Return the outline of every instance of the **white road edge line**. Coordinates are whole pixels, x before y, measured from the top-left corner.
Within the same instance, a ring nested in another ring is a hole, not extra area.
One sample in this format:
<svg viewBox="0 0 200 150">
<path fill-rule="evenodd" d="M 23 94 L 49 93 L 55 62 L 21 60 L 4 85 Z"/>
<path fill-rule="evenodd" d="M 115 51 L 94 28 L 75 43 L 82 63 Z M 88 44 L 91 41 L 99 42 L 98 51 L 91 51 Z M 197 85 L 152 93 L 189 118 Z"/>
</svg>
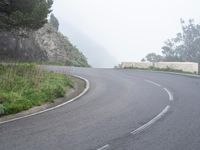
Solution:
<svg viewBox="0 0 200 150">
<path fill-rule="evenodd" d="M 157 83 L 150 80 L 144 80 L 147 82 L 155 85 L 159 87 L 161 87 L 161 85 Z"/>
<path fill-rule="evenodd" d="M 89 89 L 90 88 L 90 84 L 88 80 L 82 77 L 75 75 L 71 75 L 73 76 L 81 79 L 85 81 L 86 83 L 86 87 L 82 93 L 81 93 L 77 96 L 68 101 L 54 107 L 41 111 L 28 115 L 25 116 L 12 119 L 0 122 L 0 125 L 11 122 L 22 119 L 37 115 L 50 111 L 51 111 L 55 109 L 59 108 L 76 100 L 85 94 L 86 94 L 86 93 Z"/>
<path fill-rule="evenodd" d="M 167 93 L 169 96 L 169 100 L 172 101 L 174 100 L 173 95 L 167 88 L 164 88 L 164 89 Z"/>
<path fill-rule="evenodd" d="M 149 127 L 160 119 L 169 111 L 170 107 L 171 106 L 167 105 L 160 114 L 159 114 L 147 123 L 142 126 L 131 132 L 131 134 L 135 134 L 134 135 L 139 133 L 143 131 Z"/>
<path fill-rule="evenodd" d="M 109 147 L 108 143 L 107 145 L 106 145 L 102 147 L 97 149 L 98 150 L 107 150 Z"/>
</svg>

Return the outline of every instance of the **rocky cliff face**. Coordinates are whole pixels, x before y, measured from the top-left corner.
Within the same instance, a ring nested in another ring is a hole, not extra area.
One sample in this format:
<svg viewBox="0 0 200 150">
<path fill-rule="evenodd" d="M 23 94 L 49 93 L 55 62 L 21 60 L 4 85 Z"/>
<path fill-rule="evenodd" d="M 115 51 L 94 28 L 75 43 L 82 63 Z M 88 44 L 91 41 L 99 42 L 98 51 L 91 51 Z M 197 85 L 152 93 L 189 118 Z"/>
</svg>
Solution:
<svg viewBox="0 0 200 150">
<path fill-rule="evenodd" d="M 57 63 L 66 65 L 81 66 L 88 66 L 87 60 L 83 54 L 74 46 L 70 43 L 68 39 L 56 30 L 52 25 L 48 24 L 47 23 L 44 27 L 37 31 L 28 33 L 27 32 L 23 33 L 24 32 L 20 33 L 20 36 L 15 36 L 17 35 L 9 32 L 0 32 L 0 59 L 3 60 L 12 60 L 33 61 L 43 61 L 53 63 Z"/>
<path fill-rule="evenodd" d="M 42 51 L 39 46 L 35 41 L 33 34 L 26 33 L 26 37 L 24 36 L 20 36 L 19 38 L 16 34 L 9 32 L 0 32 L 0 60 L 11 60 L 30 61 L 47 61 L 48 59 L 46 53 L 46 51 Z"/>
</svg>

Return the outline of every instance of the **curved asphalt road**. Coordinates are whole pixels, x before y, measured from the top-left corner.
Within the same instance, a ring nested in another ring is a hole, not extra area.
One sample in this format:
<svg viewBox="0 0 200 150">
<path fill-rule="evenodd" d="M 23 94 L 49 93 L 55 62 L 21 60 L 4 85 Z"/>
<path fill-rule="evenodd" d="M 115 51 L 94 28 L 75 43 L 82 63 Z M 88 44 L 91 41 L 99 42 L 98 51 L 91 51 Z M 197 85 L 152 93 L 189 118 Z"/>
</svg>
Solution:
<svg viewBox="0 0 200 150">
<path fill-rule="evenodd" d="M 58 109 L 28 118 L 0 125 L 0 150 L 97 150 L 95 149 L 103 150 L 107 149 L 118 150 L 200 150 L 200 78 L 187 77 L 183 76 L 168 74 L 143 71 L 104 69 L 89 69 L 73 68 L 71 73 L 87 78 L 90 82 L 90 89 L 86 95 L 75 101 Z M 168 113 L 149 128 L 138 134 L 134 135 L 130 133 L 149 121 L 162 111 L 168 105 L 171 107 Z M 169 101 L 168 95 L 163 87 L 167 88 L 173 93 L 174 101 Z M 54 70 L 68 72 L 70 68 L 60 67 L 48 67 Z M 162 86 L 160 87 L 145 80 L 156 82 Z"/>
</svg>

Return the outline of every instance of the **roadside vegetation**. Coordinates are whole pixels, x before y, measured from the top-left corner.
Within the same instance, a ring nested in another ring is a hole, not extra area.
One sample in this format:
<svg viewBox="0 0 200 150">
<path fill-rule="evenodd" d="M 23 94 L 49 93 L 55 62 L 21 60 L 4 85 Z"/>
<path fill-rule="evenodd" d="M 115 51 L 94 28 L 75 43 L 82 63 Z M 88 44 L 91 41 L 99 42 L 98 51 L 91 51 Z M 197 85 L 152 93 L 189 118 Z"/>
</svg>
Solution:
<svg viewBox="0 0 200 150">
<path fill-rule="evenodd" d="M 162 47 L 162 55 L 161 55 L 154 53 L 150 53 L 144 58 L 140 61 L 159 62 L 195 62 L 199 63 L 200 61 L 200 24 L 195 23 L 193 19 L 191 19 L 187 22 L 181 19 L 181 26 L 182 30 L 181 32 L 176 34 L 176 36 L 167 40 L 166 41 Z"/>
<path fill-rule="evenodd" d="M 20 63 L 16 64 L 1 64 L 0 67 L 0 116 L 5 115 L 13 114 L 25 110 L 32 108 L 32 107 L 41 105 L 48 102 L 53 102 L 55 98 L 63 97 L 68 89 L 73 87 L 72 81 L 65 75 L 47 71 L 40 69 L 36 64 L 24 63 Z"/>
</svg>

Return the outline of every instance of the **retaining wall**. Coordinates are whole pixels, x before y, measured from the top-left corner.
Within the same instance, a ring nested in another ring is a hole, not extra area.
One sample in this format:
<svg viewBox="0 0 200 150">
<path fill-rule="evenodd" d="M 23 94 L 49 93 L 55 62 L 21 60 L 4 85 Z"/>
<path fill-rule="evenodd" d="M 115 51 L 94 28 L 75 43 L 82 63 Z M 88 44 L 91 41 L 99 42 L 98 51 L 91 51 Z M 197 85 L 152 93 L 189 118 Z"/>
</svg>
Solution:
<svg viewBox="0 0 200 150">
<path fill-rule="evenodd" d="M 180 70 L 186 72 L 194 73 L 198 74 L 199 72 L 199 65 L 198 63 L 188 62 L 158 62 L 154 63 L 146 62 L 122 62 L 120 65 L 121 68 L 136 68 L 147 69 L 151 67 L 154 67 L 160 69 L 167 69 Z"/>
</svg>

